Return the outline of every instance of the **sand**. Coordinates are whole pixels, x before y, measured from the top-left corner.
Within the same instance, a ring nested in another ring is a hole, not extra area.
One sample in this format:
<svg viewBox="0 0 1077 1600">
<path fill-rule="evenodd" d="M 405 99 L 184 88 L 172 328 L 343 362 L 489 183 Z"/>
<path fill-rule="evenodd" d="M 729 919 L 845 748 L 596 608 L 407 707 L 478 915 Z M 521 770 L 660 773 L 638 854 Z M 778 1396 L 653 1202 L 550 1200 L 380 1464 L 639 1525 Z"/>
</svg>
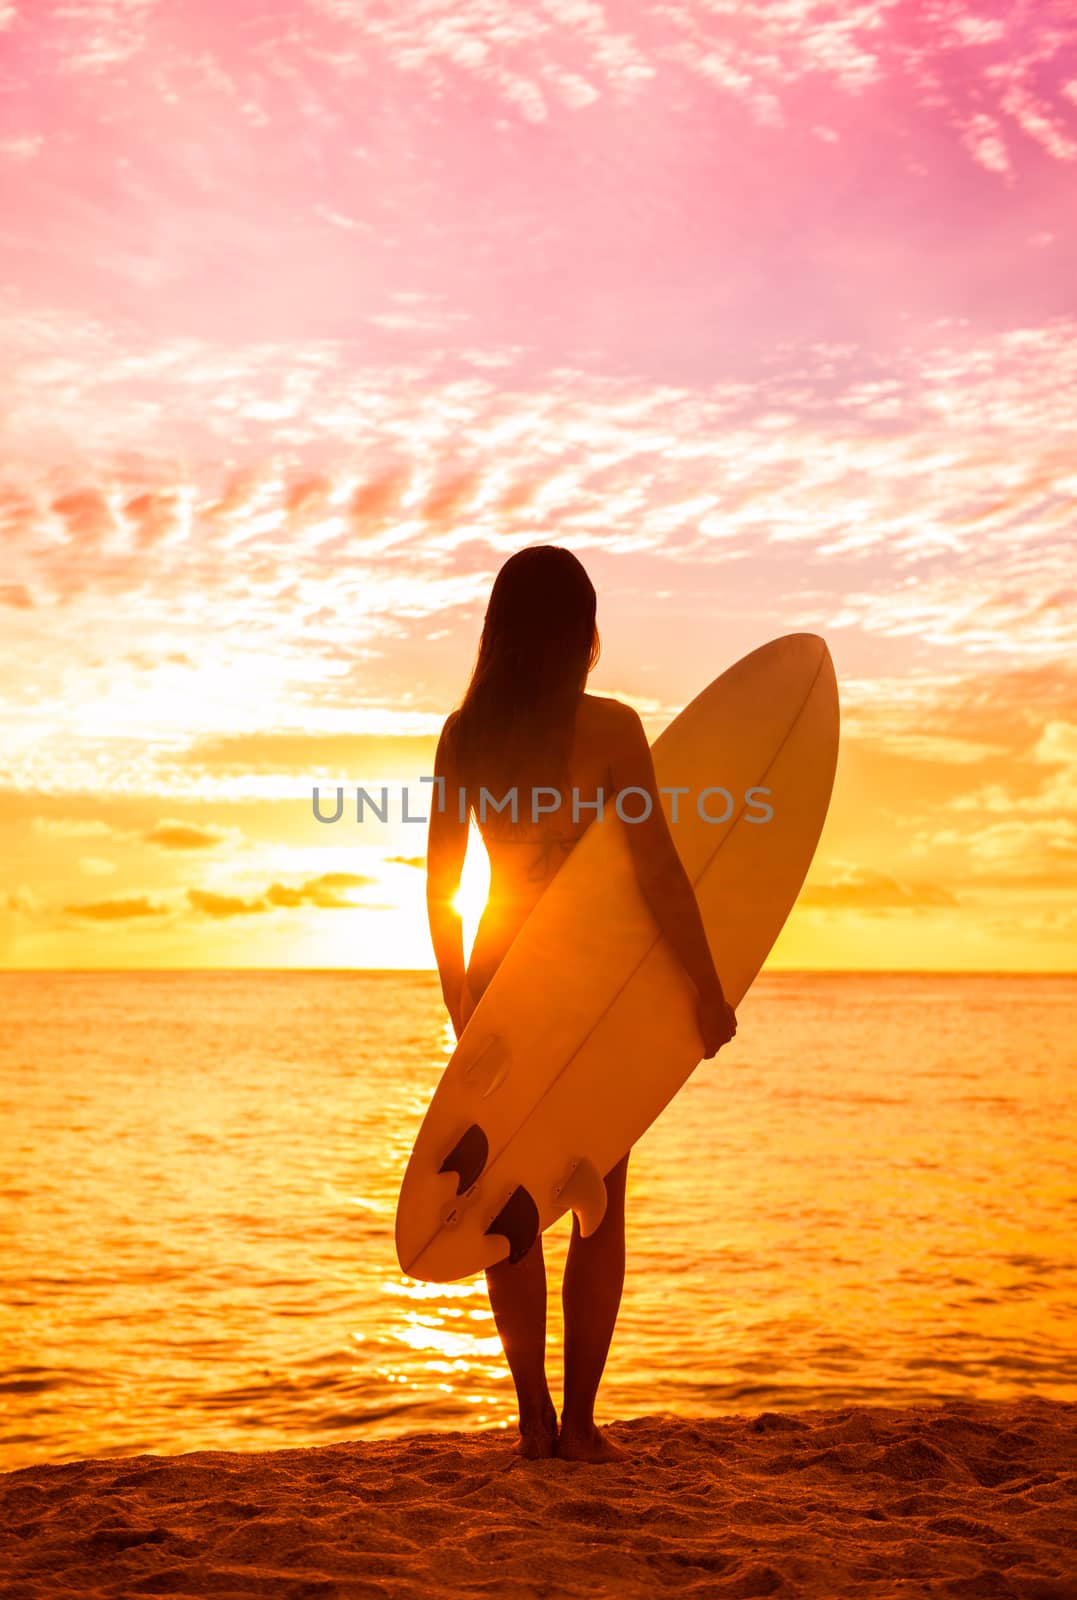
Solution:
<svg viewBox="0 0 1077 1600">
<path fill-rule="evenodd" d="M 1033 1399 L 995 1405 L 962 1400 L 924 1407 L 862 1407 L 691 1420 L 652 1416 L 612 1425 L 610 1435 L 632 1453 L 629 1463 L 600 1467 L 517 1458 L 505 1432 L 445 1433 L 261 1453 L 203 1451 L 34 1466 L 0 1476 L 0 1592 L 6 1600 L 43 1596 L 279 1596 L 283 1597 L 652 1596 L 1015 1596 L 1022 1600 L 1077 1600 L 1077 1404 Z"/>
</svg>

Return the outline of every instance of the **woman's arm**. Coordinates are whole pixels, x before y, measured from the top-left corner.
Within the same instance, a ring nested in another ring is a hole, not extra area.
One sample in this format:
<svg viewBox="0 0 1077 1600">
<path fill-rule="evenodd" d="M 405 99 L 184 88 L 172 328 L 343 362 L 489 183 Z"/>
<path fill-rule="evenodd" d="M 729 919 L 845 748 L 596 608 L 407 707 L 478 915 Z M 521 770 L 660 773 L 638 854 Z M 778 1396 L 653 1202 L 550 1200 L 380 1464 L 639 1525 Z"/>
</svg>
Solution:
<svg viewBox="0 0 1077 1600">
<path fill-rule="evenodd" d="M 648 793 L 652 804 L 647 819 L 626 824 L 626 835 L 640 888 L 664 937 L 681 961 L 698 992 L 700 1026 L 707 1056 L 713 1055 L 736 1031 L 735 1015 L 726 1002 L 709 947 L 694 889 L 678 854 L 661 803 L 650 749 L 640 718 L 633 709 L 619 702 L 610 770 L 615 792 L 632 786 Z"/>
<path fill-rule="evenodd" d="M 465 1019 L 462 1014 L 465 971 L 461 917 L 453 901 L 459 887 L 468 838 L 468 821 L 460 822 L 456 803 L 457 777 L 452 752 L 452 729 L 455 713 L 446 720 L 437 747 L 434 776 L 445 781 L 432 785 L 428 834 L 426 895 L 429 926 L 444 999 L 457 1036 L 462 1032 Z M 445 794 L 444 809 L 438 809 L 439 789 Z"/>
</svg>

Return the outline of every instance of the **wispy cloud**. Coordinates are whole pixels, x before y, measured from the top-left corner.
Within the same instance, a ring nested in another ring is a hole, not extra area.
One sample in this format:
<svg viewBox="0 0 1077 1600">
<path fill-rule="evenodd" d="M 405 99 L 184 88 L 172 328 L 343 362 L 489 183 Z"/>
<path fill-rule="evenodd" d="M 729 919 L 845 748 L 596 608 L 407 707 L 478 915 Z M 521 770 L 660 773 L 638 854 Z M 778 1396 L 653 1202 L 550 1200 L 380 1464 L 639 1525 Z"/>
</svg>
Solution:
<svg viewBox="0 0 1077 1600">
<path fill-rule="evenodd" d="M 115 862 L 107 858 L 92 856 L 81 856 L 78 860 L 78 868 L 85 876 L 96 877 L 112 876 L 118 870 Z"/>
<path fill-rule="evenodd" d="M 874 638 L 921 673 L 965 663 L 1056 663 L 1075 645 L 1071 545 L 1075 488 L 1068 396 L 1077 386 L 1077 328 L 1065 321 L 986 339 L 944 328 L 891 361 L 884 381 L 868 351 L 807 346 L 785 352 L 780 375 L 680 390 L 559 371 L 541 388 L 438 380 L 433 371 L 417 394 L 398 388 L 395 370 L 368 373 L 358 397 L 341 348 L 319 351 L 320 390 L 304 418 L 305 448 L 283 452 L 276 419 L 258 422 L 260 464 L 220 474 L 174 468 L 165 456 L 123 454 L 110 433 L 97 443 L 92 477 L 58 487 L 55 468 L 10 469 L 4 505 L 12 596 L 9 651 L 50 705 L 52 781 L 77 787 L 103 779 L 137 788 L 279 774 L 352 778 L 423 771 L 446 692 L 399 696 L 388 661 L 450 638 L 462 679 L 494 571 L 510 550 L 534 541 L 567 542 L 586 560 L 633 562 L 648 596 L 664 592 L 657 638 L 705 629 L 714 594 L 728 617 L 753 618 L 757 633 L 801 626 L 827 632 L 843 648 Z M 65 362 L 15 365 L 9 459 L 24 457 L 38 417 L 86 444 L 99 413 L 139 407 L 143 369 L 152 370 L 170 416 L 195 420 L 227 371 L 236 390 L 230 415 L 251 414 L 251 396 L 280 384 L 289 367 L 279 352 L 183 347 L 112 355 L 94 335 L 96 379 L 76 338 Z M 0 706 L 12 774 L 28 783 L 40 769 L 35 734 L 15 696 Z M 900 736 L 939 744 L 938 722 Z M 61 657 L 49 648 L 62 612 L 67 642 Z M 88 719 L 82 698 L 92 682 L 94 711 Z"/>
<path fill-rule="evenodd" d="M 902 910 L 916 912 L 926 907 L 942 907 L 958 905 L 957 897 L 945 886 L 937 883 L 900 881 L 886 874 L 849 863 L 840 876 L 825 882 L 812 882 L 805 886 L 799 902 L 808 909 L 849 909 L 884 914 Z"/>
<path fill-rule="evenodd" d="M 144 918 L 166 916 L 169 910 L 166 906 L 153 904 L 145 895 L 133 898 L 117 898 L 94 902 L 70 904 L 64 908 L 68 913 L 82 919 L 95 922 L 121 922 Z"/>
<path fill-rule="evenodd" d="M 194 910 L 209 917 L 222 918 L 306 907 L 313 907 L 323 910 L 355 910 L 357 901 L 349 897 L 347 891 L 371 886 L 379 881 L 367 875 L 336 872 L 323 874 L 294 886 L 274 882 L 261 894 L 249 898 L 193 888 L 187 889 L 187 899 Z"/>
<path fill-rule="evenodd" d="M 239 897 L 191 888 L 187 892 L 189 901 L 194 910 L 210 917 L 218 919 L 249 915 L 262 912 L 268 909 L 263 899 L 245 900 Z"/>
<path fill-rule="evenodd" d="M 27 134 L 8 138 L 0 139 L 0 157 L 16 161 L 28 161 L 38 153 L 43 143 L 43 136 L 39 134 Z M 0 13 L 0 23 L 2 23 L 2 13 Z"/>
<path fill-rule="evenodd" d="M 326 909 L 354 909 L 355 902 L 340 891 L 368 887 L 379 881 L 369 876 L 351 873 L 337 872 L 323 874 L 296 887 L 274 883 L 267 889 L 265 898 L 270 905 L 277 907 L 293 907 L 311 905 Z"/>
<path fill-rule="evenodd" d="M 150 19 L 160 0 L 72 0 L 72 3 L 54 4 L 50 7 L 50 21 L 54 30 L 50 41 L 63 71 L 74 73 L 106 73 L 123 65 L 144 50 L 148 41 Z"/>
<path fill-rule="evenodd" d="M 743 109 L 762 128 L 802 120 L 804 87 L 830 95 L 830 116 L 843 117 L 834 97 L 854 103 L 876 90 L 916 98 L 964 135 L 970 152 L 990 172 L 1009 173 L 998 118 L 1005 118 L 1057 159 L 1071 159 L 1073 152 L 1057 106 L 1066 93 L 1065 65 L 1077 39 L 1077 25 L 1063 0 L 993 18 L 963 3 L 911 12 L 893 0 L 868 0 L 838 9 L 822 0 L 775 7 L 769 0 L 744 0 L 735 7 L 696 2 L 613 17 L 599 3 L 545 4 L 526 13 L 482 0 L 434 0 L 420 9 L 403 5 L 374 17 L 362 0 L 312 0 L 313 9 L 341 25 L 340 49 L 324 58 L 347 75 L 364 75 L 377 67 L 421 77 L 442 95 L 464 87 L 496 97 L 507 116 L 540 126 L 556 113 L 585 114 L 602 97 L 640 110 L 652 96 L 675 94 L 691 83 Z"/>
<path fill-rule="evenodd" d="M 34 816 L 32 820 L 32 827 L 35 833 L 57 838 L 106 837 L 113 831 L 109 825 L 100 819 Z"/>
<path fill-rule="evenodd" d="M 221 831 L 172 820 L 163 820 L 147 831 L 144 837 L 146 842 L 167 850 L 184 851 L 217 848 L 225 841 L 226 835 Z"/>
<path fill-rule="evenodd" d="M 332 786 L 324 782 L 324 775 L 356 783 L 382 777 L 415 781 L 431 764 L 440 723 L 435 713 L 427 719 L 429 734 L 414 736 L 388 729 L 384 734 L 357 734 L 265 732 L 211 737 L 193 743 L 183 756 L 185 762 L 200 771 L 221 776 L 255 774 L 295 774 L 302 777 L 323 777 L 322 790 L 327 795 Z M 392 722 L 392 712 L 385 712 L 382 721 Z"/>
</svg>

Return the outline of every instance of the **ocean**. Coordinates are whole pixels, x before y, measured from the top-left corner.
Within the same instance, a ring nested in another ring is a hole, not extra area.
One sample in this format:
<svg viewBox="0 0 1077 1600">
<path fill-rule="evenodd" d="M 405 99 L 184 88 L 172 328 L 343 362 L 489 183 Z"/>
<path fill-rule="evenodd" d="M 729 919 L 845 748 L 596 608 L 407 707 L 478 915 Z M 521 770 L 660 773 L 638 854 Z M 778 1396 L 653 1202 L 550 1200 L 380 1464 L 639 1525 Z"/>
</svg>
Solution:
<svg viewBox="0 0 1077 1600">
<path fill-rule="evenodd" d="M 0 1196 L 0 1465 L 202 1449 L 262 1450 L 439 1428 L 512 1427 L 516 1408 L 481 1279 L 442 1287 L 403 1278 L 392 1247 L 395 1200 L 412 1140 L 452 1044 L 435 974 L 348 971 L 0 973 Z M 633 1153 L 628 1180 L 628 1280 L 598 1411 L 604 1421 L 658 1412 L 700 1416 L 965 1397 L 1077 1399 L 1077 1027 L 1077 977 L 763 973 L 738 1011 L 738 1039 L 698 1071 Z M 558 1280 L 570 1229 L 566 1218 L 546 1235 L 550 1282 L 550 1378 L 557 1399 L 560 1372 Z"/>
</svg>

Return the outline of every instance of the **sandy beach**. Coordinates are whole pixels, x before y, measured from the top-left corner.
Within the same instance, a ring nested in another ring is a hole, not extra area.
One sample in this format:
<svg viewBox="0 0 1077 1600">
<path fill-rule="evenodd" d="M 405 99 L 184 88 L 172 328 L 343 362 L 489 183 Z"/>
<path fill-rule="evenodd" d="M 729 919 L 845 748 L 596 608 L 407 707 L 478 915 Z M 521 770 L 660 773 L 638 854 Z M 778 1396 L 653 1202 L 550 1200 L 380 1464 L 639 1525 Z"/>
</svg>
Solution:
<svg viewBox="0 0 1077 1600">
<path fill-rule="evenodd" d="M 611 1436 L 632 1453 L 628 1464 L 602 1467 L 518 1459 L 505 1432 L 445 1433 L 263 1453 L 198 1452 L 31 1466 L 0 1478 L 5 1600 L 67 1595 L 364 1596 L 639 1596 L 672 1593 L 700 1596 L 1013 1596 L 1020 1600 L 1070 1600 L 1077 1595 L 1077 1404 L 1030 1399 L 1012 1403 L 948 1402 L 938 1407 L 863 1407 L 692 1420 L 653 1416 L 612 1424 Z"/>
</svg>

